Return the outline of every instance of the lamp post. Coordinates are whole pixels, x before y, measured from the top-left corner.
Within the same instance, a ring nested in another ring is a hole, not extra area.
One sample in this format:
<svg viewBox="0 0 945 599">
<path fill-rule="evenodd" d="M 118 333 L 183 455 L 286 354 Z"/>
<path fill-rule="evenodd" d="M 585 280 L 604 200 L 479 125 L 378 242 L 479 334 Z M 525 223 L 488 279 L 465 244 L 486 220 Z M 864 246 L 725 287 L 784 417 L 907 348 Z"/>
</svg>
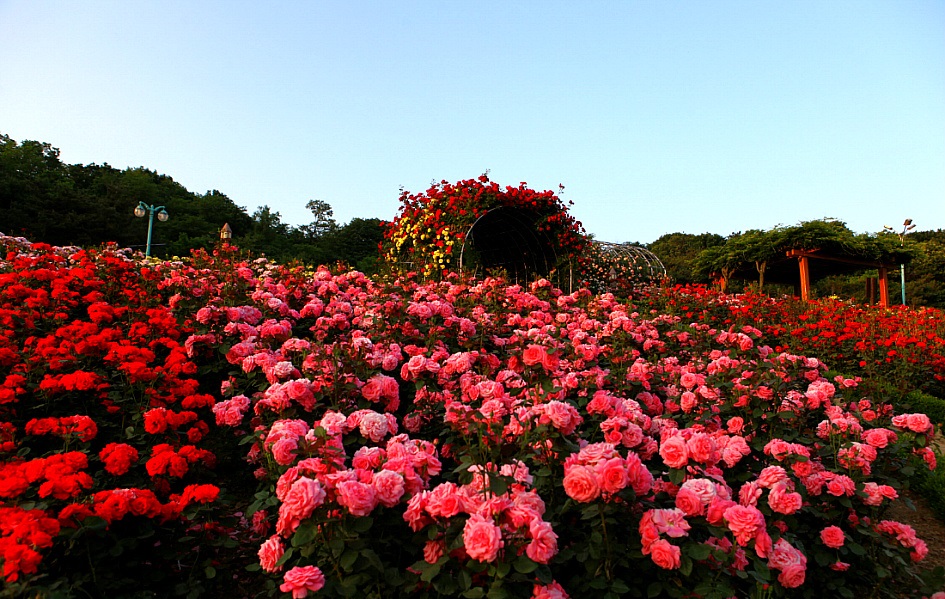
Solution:
<svg viewBox="0 0 945 599">
<path fill-rule="evenodd" d="M 220 234 L 220 239 L 223 244 L 227 244 L 232 237 L 232 228 L 226 222 L 222 228 L 221 227 Z"/>
<path fill-rule="evenodd" d="M 914 225 L 912 219 L 906 219 L 903 224 L 903 230 L 897 234 L 900 240 L 901 247 L 903 247 L 905 236 L 917 225 Z M 905 279 L 904 264 L 900 264 L 901 280 L 901 295 L 902 305 L 906 305 L 906 288 Z M 891 232 L 893 232 L 893 228 L 887 225 L 884 225 L 884 230 Z"/>
<path fill-rule="evenodd" d="M 135 217 L 144 217 L 146 213 L 149 213 L 149 218 L 146 248 L 146 257 L 150 257 L 150 253 L 154 214 L 157 213 L 157 218 L 162 222 L 166 222 L 169 217 L 164 206 L 154 206 L 146 204 L 140 200 L 138 205 L 134 210 Z"/>
</svg>

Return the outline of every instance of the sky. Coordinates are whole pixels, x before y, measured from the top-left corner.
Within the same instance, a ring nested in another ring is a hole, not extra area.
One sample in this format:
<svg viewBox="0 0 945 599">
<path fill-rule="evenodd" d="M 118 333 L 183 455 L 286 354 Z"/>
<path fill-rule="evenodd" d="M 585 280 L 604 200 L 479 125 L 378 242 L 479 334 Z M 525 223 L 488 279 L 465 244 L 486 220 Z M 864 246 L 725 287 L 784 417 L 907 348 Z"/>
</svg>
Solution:
<svg viewBox="0 0 945 599">
<path fill-rule="evenodd" d="M 914 220 L 918 231 L 945 228 L 945 0 L 769 1 L 409 1 L 90 1 L 0 0 L 0 134 L 52 144 L 69 164 L 107 163 L 119 169 L 143 166 L 171 177 L 195 194 L 217 189 L 251 212 L 267 204 L 293 226 L 313 220 L 305 205 L 311 198 L 329 202 L 339 225 L 356 218 L 395 218 L 400 188 L 419 193 L 436 181 L 472 179 L 487 171 L 498 184 L 558 190 L 586 231 L 602 241 L 648 243 L 671 232 L 728 234 L 824 218 L 838 218 L 859 234 Z"/>
</svg>

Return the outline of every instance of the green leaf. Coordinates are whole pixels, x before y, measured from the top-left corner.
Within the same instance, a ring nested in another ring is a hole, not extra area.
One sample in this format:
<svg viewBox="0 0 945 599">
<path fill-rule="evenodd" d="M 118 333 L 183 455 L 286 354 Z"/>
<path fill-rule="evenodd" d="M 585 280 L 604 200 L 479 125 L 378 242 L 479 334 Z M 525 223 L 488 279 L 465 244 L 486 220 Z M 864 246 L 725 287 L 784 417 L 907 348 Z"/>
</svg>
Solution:
<svg viewBox="0 0 945 599">
<path fill-rule="evenodd" d="M 425 582 L 429 582 L 438 575 L 442 567 L 441 563 L 438 562 L 434 564 L 428 564 L 421 574 L 421 580 Z"/>
<path fill-rule="evenodd" d="M 477 587 L 468 590 L 461 595 L 464 597 L 470 599 L 481 599 L 485 595 L 485 591 L 481 587 Z"/>
<path fill-rule="evenodd" d="M 613 592 L 619 595 L 624 595 L 631 589 L 622 579 L 616 578 L 612 583 L 611 588 Z"/>
<path fill-rule="evenodd" d="M 670 480 L 673 484 L 680 485 L 684 480 L 686 476 L 686 472 L 684 469 L 680 469 L 672 468 L 669 473 Z"/>
<path fill-rule="evenodd" d="M 523 554 L 513 563 L 513 566 L 516 571 L 523 574 L 528 574 L 536 570 L 539 564 L 535 562 Z"/>
<path fill-rule="evenodd" d="M 662 590 L 662 584 L 659 582 L 652 582 L 647 588 L 647 597 L 651 598 L 659 596 Z"/>
<path fill-rule="evenodd" d="M 207 566 L 204 571 L 207 579 L 211 579 L 215 578 L 216 574 L 216 569 L 211 566 Z"/>
<path fill-rule="evenodd" d="M 693 566 L 693 562 L 689 557 L 683 556 L 680 561 L 680 566 L 679 570 L 682 575 L 687 577 L 691 574 Z"/>
<path fill-rule="evenodd" d="M 340 557 L 339 563 L 342 568 L 345 572 L 351 572 L 353 567 L 359 556 L 358 552 L 353 550 L 349 549 Z"/>
<path fill-rule="evenodd" d="M 316 529 L 315 522 L 311 520 L 307 520 L 300 525 L 294 534 L 291 540 L 291 545 L 294 547 L 298 547 L 309 544 L 314 541 L 316 534 Z"/>
<path fill-rule="evenodd" d="M 470 589 L 472 582 L 471 576 L 467 570 L 461 570 L 459 574 L 459 579 L 460 587 L 464 590 Z"/>
<path fill-rule="evenodd" d="M 492 586 L 487 593 L 487 597 L 490 599 L 505 599 L 510 596 L 507 590 L 497 584 Z"/>
<path fill-rule="evenodd" d="M 692 545 L 687 545 L 685 553 L 694 560 L 701 561 L 707 559 L 711 552 L 711 547 L 704 544 L 696 544 Z"/>
<path fill-rule="evenodd" d="M 373 518 L 366 516 L 355 519 L 352 529 L 358 533 L 364 533 L 368 531 L 373 524 Z"/>
</svg>

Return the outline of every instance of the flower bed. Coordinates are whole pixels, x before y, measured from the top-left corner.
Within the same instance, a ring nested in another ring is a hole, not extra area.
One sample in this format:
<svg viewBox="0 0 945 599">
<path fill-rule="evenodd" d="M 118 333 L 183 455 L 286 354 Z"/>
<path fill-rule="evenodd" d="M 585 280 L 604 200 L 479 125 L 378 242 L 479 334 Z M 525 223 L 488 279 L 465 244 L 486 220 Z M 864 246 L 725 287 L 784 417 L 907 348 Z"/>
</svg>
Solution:
<svg viewBox="0 0 945 599">
<path fill-rule="evenodd" d="M 861 375 L 873 385 L 882 385 L 902 396 L 912 390 L 923 390 L 945 398 L 945 312 L 932 308 L 913 309 L 903 306 L 884 308 L 828 298 L 807 302 L 788 297 L 774 298 L 752 293 L 728 295 L 700 286 L 681 286 L 669 289 L 652 288 L 635 298 L 641 309 L 647 308 L 722 327 L 750 324 L 761 328 L 767 342 L 778 350 L 819 356 L 839 372 Z"/>
<path fill-rule="evenodd" d="M 11 594 L 101 595 L 116 587 L 131 595 L 116 560 L 131 572 L 158 571 L 162 579 L 134 582 L 161 595 L 283 592 L 292 596 L 634 597 L 853 596 L 884 588 L 924 590 L 913 565 L 927 550 L 909 526 L 883 517 L 913 468 L 933 466 L 932 425 L 923 414 L 898 414 L 883 398 L 864 395 L 859 380 L 833 375 L 820 360 L 772 349 L 755 327 L 718 327 L 667 314 L 639 312 L 609 295 L 564 294 L 544 280 L 526 288 L 497 280 L 375 281 L 356 273 L 336 274 L 241 261 L 228 251 L 182 263 L 140 266 L 118 253 L 63 250 L 4 239 L 9 252 L 0 266 L 0 449 L 3 461 L 0 557 Z M 95 578 L 77 564 L 91 559 Z M 189 557 L 176 567 L 170 554 Z"/>
</svg>

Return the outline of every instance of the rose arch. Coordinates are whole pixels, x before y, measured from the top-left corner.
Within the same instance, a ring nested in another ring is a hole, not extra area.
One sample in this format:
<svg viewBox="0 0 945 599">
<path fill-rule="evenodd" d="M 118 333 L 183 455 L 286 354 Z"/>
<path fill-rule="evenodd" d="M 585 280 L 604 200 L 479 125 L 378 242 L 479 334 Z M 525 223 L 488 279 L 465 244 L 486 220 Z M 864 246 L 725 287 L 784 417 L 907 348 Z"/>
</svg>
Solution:
<svg viewBox="0 0 945 599">
<path fill-rule="evenodd" d="M 552 191 L 534 191 L 522 183 L 517 187 L 509 186 L 503 188 L 483 175 L 478 178 L 451 183 L 443 181 L 418 194 L 401 193 L 401 209 L 394 221 L 388 223 L 382 248 L 385 260 L 396 269 L 416 272 L 425 277 L 439 276 L 454 270 L 479 276 L 498 273 L 513 282 L 524 282 L 539 277 L 547 277 L 566 288 L 576 281 L 579 265 L 589 244 L 581 224 L 570 215 L 564 202 Z"/>
</svg>

